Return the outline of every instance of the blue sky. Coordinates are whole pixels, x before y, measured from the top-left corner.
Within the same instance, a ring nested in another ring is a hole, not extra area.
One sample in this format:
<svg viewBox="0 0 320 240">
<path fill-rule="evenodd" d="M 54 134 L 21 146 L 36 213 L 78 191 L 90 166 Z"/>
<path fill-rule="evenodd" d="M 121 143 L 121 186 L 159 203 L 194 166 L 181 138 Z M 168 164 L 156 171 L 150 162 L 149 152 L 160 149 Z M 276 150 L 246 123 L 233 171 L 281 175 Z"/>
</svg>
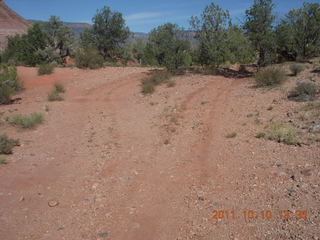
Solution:
<svg viewBox="0 0 320 240">
<path fill-rule="evenodd" d="M 113 10 L 122 12 L 131 31 L 138 32 L 148 32 L 153 28 L 167 22 L 176 23 L 187 29 L 189 28 L 189 21 L 190 17 L 201 13 L 204 7 L 212 2 L 211 0 L 88 0 L 13 0 L 5 0 L 6 4 L 21 15 L 27 19 L 46 20 L 52 15 L 59 16 L 63 21 L 74 22 L 84 22 L 91 23 L 91 19 L 98 9 L 106 5 L 110 6 Z M 254 0 L 216 0 L 214 2 L 223 8 L 228 9 L 235 23 L 241 22 L 243 18 L 245 10 L 249 8 Z M 275 13 L 279 18 L 291 9 L 300 7 L 305 0 L 273 0 L 276 6 Z M 309 2 L 320 2 L 320 0 L 309 0 Z"/>
</svg>

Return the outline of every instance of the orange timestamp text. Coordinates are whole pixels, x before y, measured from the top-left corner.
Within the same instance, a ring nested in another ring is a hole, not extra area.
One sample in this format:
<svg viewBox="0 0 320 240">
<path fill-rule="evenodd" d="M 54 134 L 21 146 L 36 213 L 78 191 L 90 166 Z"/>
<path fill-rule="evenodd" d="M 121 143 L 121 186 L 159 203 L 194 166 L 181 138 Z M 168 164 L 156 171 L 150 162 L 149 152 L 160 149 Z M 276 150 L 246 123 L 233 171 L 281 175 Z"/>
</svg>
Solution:
<svg viewBox="0 0 320 240">
<path fill-rule="evenodd" d="M 308 216 L 308 214 L 307 210 L 297 210 L 293 212 L 289 210 L 247 210 L 237 211 L 233 209 L 229 210 L 214 210 L 212 213 L 212 220 L 236 220 L 240 219 L 247 220 L 252 220 L 256 219 L 269 220 L 279 219 L 280 220 L 294 220 L 292 219 L 301 220 L 307 220 Z"/>
</svg>

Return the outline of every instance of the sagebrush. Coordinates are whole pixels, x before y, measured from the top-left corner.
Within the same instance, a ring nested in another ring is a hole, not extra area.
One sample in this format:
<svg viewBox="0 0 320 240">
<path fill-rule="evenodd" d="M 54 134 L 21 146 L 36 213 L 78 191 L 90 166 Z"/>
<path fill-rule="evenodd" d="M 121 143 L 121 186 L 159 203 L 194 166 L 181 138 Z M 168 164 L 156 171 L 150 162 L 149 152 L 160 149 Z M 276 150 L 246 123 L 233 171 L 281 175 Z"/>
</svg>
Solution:
<svg viewBox="0 0 320 240">
<path fill-rule="evenodd" d="M 280 68 L 273 67 L 270 67 L 263 69 L 256 73 L 255 76 L 255 80 L 257 87 L 271 87 L 275 86 L 280 85 L 286 81 L 287 79 L 285 72 Z"/>
<path fill-rule="evenodd" d="M 42 113 L 34 112 L 35 113 L 31 113 L 28 117 L 28 115 L 24 115 L 18 114 L 8 118 L 9 123 L 14 126 L 24 129 L 30 129 L 34 128 L 40 124 L 44 121 L 44 117 Z"/>
<path fill-rule="evenodd" d="M 19 140 L 9 138 L 7 135 L 3 134 L 1 134 L 0 137 L 0 154 L 10 154 L 12 153 L 12 149 L 16 146 L 19 146 Z"/>
<path fill-rule="evenodd" d="M 18 77 L 17 72 L 17 70 L 15 66 L 4 65 L 0 67 L 0 104 L 7 104 L 11 103 L 12 98 L 11 100 L 13 94 L 14 94 L 22 89 L 22 84 Z"/>
<path fill-rule="evenodd" d="M 54 64 L 52 64 L 44 63 L 40 65 L 38 69 L 38 75 L 48 75 L 53 73 L 55 67 Z"/>
</svg>

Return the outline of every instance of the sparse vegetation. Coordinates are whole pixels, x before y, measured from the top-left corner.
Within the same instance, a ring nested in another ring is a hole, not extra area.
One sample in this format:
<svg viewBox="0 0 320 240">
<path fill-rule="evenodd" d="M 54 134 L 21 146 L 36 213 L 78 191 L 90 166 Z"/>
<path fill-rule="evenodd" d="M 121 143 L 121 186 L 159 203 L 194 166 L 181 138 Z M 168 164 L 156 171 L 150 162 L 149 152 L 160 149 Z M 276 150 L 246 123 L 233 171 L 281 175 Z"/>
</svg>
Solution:
<svg viewBox="0 0 320 240">
<path fill-rule="evenodd" d="M 0 157 L 0 165 L 2 165 L 7 164 L 6 159 L 4 157 Z"/>
<path fill-rule="evenodd" d="M 54 90 L 59 93 L 64 93 L 65 91 L 65 90 L 64 86 L 60 83 L 55 83 L 54 86 Z"/>
<path fill-rule="evenodd" d="M 24 129 L 33 129 L 44 121 L 44 117 L 42 113 L 39 113 L 35 112 L 28 115 L 30 116 L 18 114 L 8 118 L 9 123 L 14 126 Z"/>
<path fill-rule="evenodd" d="M 48 75 L 53 73 L 55 66 L 52 64 L 44 63 L 40 65 L 38 69 L 38 75 Z"/>
<path fill-rule="evenodd" d="M 282 69 L 273 67 L 269 67 L 264 69 L 263 69 L 256 73 L 255 75 L 255 79 L 257 87 L 272 87 L 280 85 L 285 82 L 287 78 L 285 73 Z"/>
<path fill-rule="evenodd" d="M 19 140 L 11 139 L 6 135 L 5 134 L 1 134 L 0 137 L 0 154 L 12 154 L 12 150 L 15 146 L 19 146 Z"/>
<path fill-rule="evenodd" d="M 167 82 L 167 87 L 170 88 L 175 86 L 175 82 L 172 80 L 171 80 Z"/>
<path fill-rule="evenodd" d="M 290 92 L 288 96 L 288 98 L 293 100 L 302 102 L 305 101 L 309 101 L 314 100 L 317 93 L 318 92 L 317 85 L 311 82 L 299 82 L 296 87 L 292 90 Z"/>
<path fill-rule="evenodd" d="M 298 142 L 295 130 L 293 128 L 282 123 L 274 123 L 269 126 L 269 127 L 266 134 L 266 137 L 270 140 L 276 141 L 280 143 L 284 143 L 288 145 L 296 145 Z"/>
<path fill-rule="evenodd" d="M 237 134 L 236 132 L 230 132 L 232 133 L 228 133 L 226 136 L 226 138 L 234 138 L 238 135 Z"/>
<path fill-rule="evenodd" d="M 267 109 L 268 111 L 272 111 L 273 109 L 272 105 L 271 107 L 270 105 Z"/>
<path fill-rule="evenodd" d="M 292 64 L 290 65 L 290 69 L 291 71 L 293 76 L 296 76 L 304 70 L 304 67 L 300 64 Z"/>
<path fill-rule="evenodd" d="M 155 90 L 155 86 L 156 86 L 168 81 L 172 76 L 170 72 L 166 71 L 155 71 L 149 77 L 145 78 L 141 81 L 142 93 L 145 94 L 150 94 L 154 92 Z"/>
<path fill-rule="evenodd" d="M 0 68 L 0 104 L 7 104 L 11 103 L 12 98 L 11 100 L 13 94 L 22 89 L 22 85 L 19 79 L 17 74 L 17 70 L 15 66 L 11 66 L 5 65 Z"/>
<path fill-rule="evenodd" d="M 84 68 L 97 69 L 103 67 L 104 60 L 103 58 L 96 49 L 92 48 L 88 48 L 84 49 L 81 49 L 76 52 L 75 57 L 75 61 L 76 67 L 80 68 Z"/>
<path fill-rule="evenodd" d="M 48 95 L 48 101 L 62 101 L 65 99 L 60 95 L 65 92 L 65 89 L 63 85 L 59 83 L 55 83 L 52 90 Z"/>
<path fill-rule="evenodd" d="M 258 138 L 264 138 L 266 135 L 266 133 L 264 132 L 258 132 L 255 137 Z"/>
</svg>

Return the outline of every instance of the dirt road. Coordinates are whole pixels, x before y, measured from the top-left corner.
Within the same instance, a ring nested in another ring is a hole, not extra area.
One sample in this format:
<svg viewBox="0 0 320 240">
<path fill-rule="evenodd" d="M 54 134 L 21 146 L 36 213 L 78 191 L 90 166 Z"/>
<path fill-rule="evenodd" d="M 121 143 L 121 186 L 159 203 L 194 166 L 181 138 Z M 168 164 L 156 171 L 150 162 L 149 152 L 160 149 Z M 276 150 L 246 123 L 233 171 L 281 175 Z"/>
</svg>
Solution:
<svg viewBox="0 0 320 240">
<path fill-rule="evenodd" d="M 172 89 L 161 85 L 153 96 L 143 96 L 140 92 L 140 81 L 150 69 L 144 68 L 107 68 L 95 71 L 87 71 L 75 69 L 57 69 L 53 75 L 41 77 L 36 76 L 36 68 L 19 68 L 19 74 L 27 90 L 20 94 L 22 99 L 21 103 L 0 108 L 5 116 L 15 113 L 45 112 L 45 123 L 34 130 L 21 131 L 5 124 L 0 125 L 1 132 L 20 139 L 22 144 L 8 160 L 9 164 L 0 167 L 0 239 L 12 240 L 21 239 L 71 240 L 112 239 L 116 240 L 223 239 L 288 239 L 298 235 L 310 240 L 319 235 L 318 207 L 319 203 L 319 186 L 313 185 L 319 176 L 319 144 L 305 147 L 289 146 L 254 138 L 258 128 L 247 115 L 256 111 L 266 119 L 281 112 L 281 107 L 270 113 L 265 109 L 275 99 L 282 101 L 278 91 L 262 94 L 251 88 L 250 80 L 211 76 L 191 75 L 175 77 L 176 86 Z M 47 94 L 55 81 L 63 83 L 66 87 L 65 100 L 61 102 L 47 102 Z M 275 213 L 281 210 L 289 210 L 296 214 L 297 209 L 308 210 L 308 219 L 293 218 L 289 221 L 277 218 Z M 295 189 L 295 199 L 287 192 L 298 184 L 289 177 L 297 173 L 308 187 L 300 192 Z M 213 219 L 214 210 L 232 211 L 236 212 L 237 218 Z M 244 219 L 243 210 L 254 210 L 258 218 Z M 267 210 L 272 211 L 275 215 L 268 219 L 261 219 L 260 213 Z M 312 175 L 306 176 L 300 173 L 304 168 L 311 169 Z M 225 138 L 229 132 L 237 132 L 237 138 Z"/>
</svg>

